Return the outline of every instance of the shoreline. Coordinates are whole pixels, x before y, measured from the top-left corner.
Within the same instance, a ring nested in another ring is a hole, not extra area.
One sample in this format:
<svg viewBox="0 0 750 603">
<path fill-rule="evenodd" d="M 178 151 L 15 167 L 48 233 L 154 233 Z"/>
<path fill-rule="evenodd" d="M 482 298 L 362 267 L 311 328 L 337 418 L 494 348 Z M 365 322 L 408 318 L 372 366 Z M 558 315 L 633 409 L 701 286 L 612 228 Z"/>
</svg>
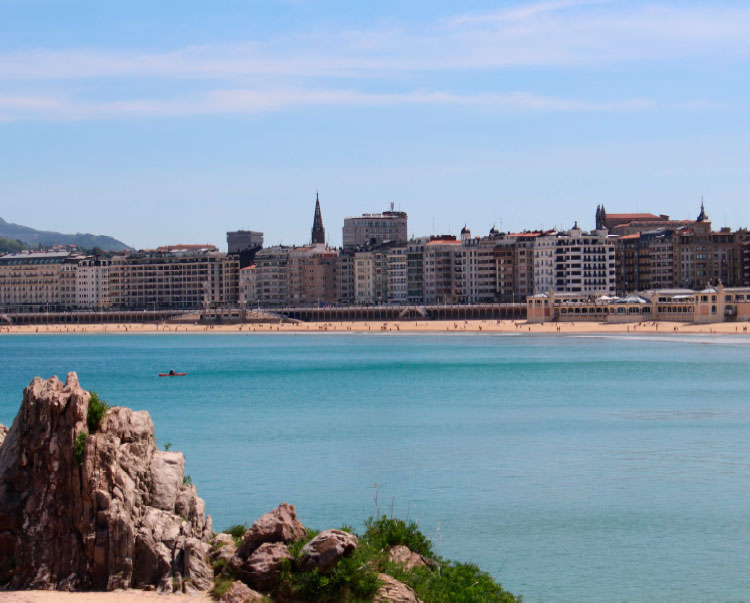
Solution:
<svg viewBox="0 0 750 603">
<path fill-rule="evenodd" d="M 640 323 L 604 323 L 582 322 L 528 323 L 524 321 L 502 320 L 444 320 L 440 321 L 402 321 L 382 322 L 368 321 L 289 323 L 256 323 L 205 325 L 201 324 L 109 323 L 78 325 L 20 325 L 0 326 L 0 335 L 67 335 L 154 334 L 315 334 L 365 334 L 485 334 L 550 335 L 582 334 L 591 335 L 611 334 L 652 335 L 698 334 L 711 335 L 750 335 L 750 323 L 746 322 L 700 324 L 652 321 Z"/>
</svg>

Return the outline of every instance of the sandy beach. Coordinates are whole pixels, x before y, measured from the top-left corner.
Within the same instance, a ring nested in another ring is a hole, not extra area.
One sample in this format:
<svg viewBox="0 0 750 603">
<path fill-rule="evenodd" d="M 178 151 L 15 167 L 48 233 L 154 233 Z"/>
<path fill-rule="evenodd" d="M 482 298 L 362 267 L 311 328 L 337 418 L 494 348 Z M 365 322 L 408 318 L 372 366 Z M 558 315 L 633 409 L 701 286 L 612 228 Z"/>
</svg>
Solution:
<svg viewBox="0 0 750 603">
<path fill-rule="evenodd" d="M 738 322 L 703 324 L 664 322 L 650 322 L 621 324 L 586 322 L 556 322 L 533 324 L 524 321 L 500 320 L 447 321 L 335 322 L 285 323 L 281 324 L 265 323 L 226 324 L 222 325 L 133 323 L 127 324 L 49 325 L 21 325 L 0 327 L 0 334 L 101 334 L 218 333 L 257 334 L 280 333 L 370 333 L 379 334 L 478 333 L 523 334 L 645 334 L 749 334 L 750 323 Z"/>
</svg>

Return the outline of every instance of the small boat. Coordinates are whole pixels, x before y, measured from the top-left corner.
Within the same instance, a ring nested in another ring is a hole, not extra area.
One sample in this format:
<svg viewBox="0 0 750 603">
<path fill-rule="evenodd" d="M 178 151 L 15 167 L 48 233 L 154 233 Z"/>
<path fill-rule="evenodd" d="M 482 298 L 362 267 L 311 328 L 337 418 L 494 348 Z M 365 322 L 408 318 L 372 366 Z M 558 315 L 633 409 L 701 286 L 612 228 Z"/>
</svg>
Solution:
<svg viewBox="0 0 750 603">
<path fill-rule="evenodd" d="M 176 372 L 172 370 L 167 373 L 159 373 L 158 376 L 161 377 L 186 376 L 188 374 L 185 372 Z"/>
</svg>

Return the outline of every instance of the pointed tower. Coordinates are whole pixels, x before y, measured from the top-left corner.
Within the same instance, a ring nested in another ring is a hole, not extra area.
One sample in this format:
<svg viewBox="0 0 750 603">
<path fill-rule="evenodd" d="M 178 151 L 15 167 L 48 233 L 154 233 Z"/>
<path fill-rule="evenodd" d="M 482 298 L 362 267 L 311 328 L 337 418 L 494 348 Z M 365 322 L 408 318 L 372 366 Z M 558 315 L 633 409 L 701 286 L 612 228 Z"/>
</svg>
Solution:
<svg viewBox="0 0 750 603">
<path fill-rule="evenodd" d="M 314 221 L 312 229 L 312 236 L 311 240 L 312 244 L 325 244 L 325 232 L 323 224 L 318 194 L 316 190 L 316 203 L 314 217 Z"/>
<path fill-rule="evenodd" d="M 702 222 L 708 220 L 708 216 L 706 215 L 704 205 L 703 198 L 702 196 L 701 203 L 701 210 L 696 220 L 698 222 Z"/>
</svg>

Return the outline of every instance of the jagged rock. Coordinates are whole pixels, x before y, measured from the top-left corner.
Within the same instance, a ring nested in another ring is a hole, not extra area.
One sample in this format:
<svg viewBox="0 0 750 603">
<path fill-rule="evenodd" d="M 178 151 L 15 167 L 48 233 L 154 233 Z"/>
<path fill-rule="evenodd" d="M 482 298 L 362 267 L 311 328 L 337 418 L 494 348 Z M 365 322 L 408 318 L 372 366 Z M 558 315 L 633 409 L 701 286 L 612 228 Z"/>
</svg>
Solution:
<svg viewBox="0 0 750 603">
<path fill-rule="evenodd" d="M 9 430 L 9 428 L 8 427 L 1 424 L 0 425 L 0 446 L 2 446 L 2 444 Z"/>
<path fill-rule="evenodd" d="M 240 581 L 235 581 L 232 585 L 229 590 L 224 593 L 218 600 L 225 603 L 258 603 L 263 600 L 263 596 Z"/>
<path fill-rule="evenodd" d="M 376 593 L 373 599 L 373 603 L 422 603 L 416 593 L 412 588 L 405 584 L 386 574 L 381 573 L 377 576 L 383 583 Z"/>
<path fill-rule="evenodd" d="M 303 538 L 306 534 L 306 528 L 297 518 L 295 507 L 287 503 L 282 503 L 275 509 L 261 516 L 246 532 L 238 552 L 239 556 L 243 558 L 249 558 L 256 549 L 265 542 L 291 542 Z"/>
<path fill-rule="evenodd" d="M 388 548 L 388 557 L 390 561 L 403 565 L 405 569 L 410 570 L 415 567 L 424 566 L 432 567 L 435 562 L 419 554 L 412 551 L 407 547 L 403 545 L 396 545 Z"/>
<path fill-rule="evenodd" d="M 243 564 L 243 569 L 251 584 L 256 587 L 262 589 L 272 588 L 276 583 L 281 571 L 282 562 L 286 559 L 292 558 L 288 548 L 284 543 L 267 543 L 261 545 Z"/>
<path fill-rule="evenodd" d="M 84 438 L 81 459 L 74 452 L 74 441 L 85 432 L 89 393 L 80 388 L 76 374 L 69 373 L 64 386 L 55 376 L 46 381 L 36 377 L 25 390 L 21 408 L 0 449 L 0 583 L 12 588 L 67 589 L 155 588 L 162 592 L 170 592 L 183 581 L 192 589 L 210 589 L 213 574 L 205 560 L 212 531 L 210 518 L 204 516 L 204 505 L 191 485 L 183 485 L 184 459 L 181 454 L 157 451 L 150 414 L 116 406 L 103 416 L 99 431 Z"/>
<path fill-rule="evenodd" d="M 350 555 L 355 551 L 358 545 L 358 540 L 356 536 L 341 530 L 331 529 L 321 532 L 302 548 L 302 564 L 305 569 L 310 570 L 316 568 L 322 573 L 327 573 L 337 564 L 342 557 Z"/>
<path fill-rule="evenodd" d="M 228 563 L 236 553 L 236 547 L 233 539 L 231 535 L 222 533 L 217 535 L 212 542 L 212 548 L 209 556 L 212 562 L 224 561 L 224 563 Z"/>
</svg>

